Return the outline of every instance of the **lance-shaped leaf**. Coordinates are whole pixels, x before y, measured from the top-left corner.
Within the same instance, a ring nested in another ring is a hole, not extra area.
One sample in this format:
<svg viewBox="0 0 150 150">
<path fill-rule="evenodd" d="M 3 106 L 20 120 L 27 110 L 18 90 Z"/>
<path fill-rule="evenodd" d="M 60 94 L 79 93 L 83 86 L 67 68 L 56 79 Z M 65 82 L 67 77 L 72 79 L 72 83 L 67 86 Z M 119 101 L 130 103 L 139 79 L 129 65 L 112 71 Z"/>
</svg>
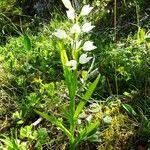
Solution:
<svg viewBox="0 0 150 150">
<path fill-rule="evenodd" d="M 30 38 L 26 35 L 24 35 L 24 41 L 23 42 L 26 49 L 29 50 L 31 49 L 31 43 Z"/>
<path fill-rule="evenodd" d="M 133 115 L 137 115 L 132 106 L 128 104 L 122 104 L 123 108 L 130 114 Z"/>
<path fill-rule="evenodd" d="M 72 116 L 70 119 L 73 123 L 73 116 L 75 109 L 75 102 L 74 100 L 76 92 L 77 86 L 77 71 L 75 70 L 73 70 L 73 73 L 71 69 L 66 65 L 68 61 L 68 59 L 67 54 L 65 50 L 61 50 L 60 52 L 61 60 L 63 67 L 65 80 L 67 85 L 68 91 L 69 89 L 70 104 L 70 112 Z"/>
<path fill-rule="evenodd" d="M 66 63 L 68 62 L 68 58 L 65 50 L 61 50 L 60 52 L 61 60 L 63 66 L 64 72 L 66 68 Z"/>
<path fill-rule="evenodd" d="M 66 129 L 62 123 L 62 122 L 59 121 L 56 117 L 51 114 L 52 115 L 48 115 L 39 111 L 35 110 L 34 109 L 35 112 L 44 118 L 49 121 L 53 124 L 60 128 L 69 138 L 69 139 L 74 140 L 74 138 L 70 132 L 68 132 L 70 131 Z"/>
<path fill-rule="evenodd" d="M 94 123 L 90 123 L 87 127 L 82 130 L 81 131 L 79 134 L 79 135 L 75 140 L 76 145 L 77 145 L 83 140 L 94 134 L 97 130 L 98 126 L 99 128 L 100 122 L 98 121 Z"/>
<path fill-rule="evenodd" d="M 92 83 L 87 91 L 78 105 L 75 112 L 74 117 L 74 121 L 76 121 L 77 120 L 80 113 L 82 112 L 83 108 L 90 98 L 94 91 L 98 83 L 100 78 L 100 73 L 98 76 L 93 83 Z"/>
</svg>

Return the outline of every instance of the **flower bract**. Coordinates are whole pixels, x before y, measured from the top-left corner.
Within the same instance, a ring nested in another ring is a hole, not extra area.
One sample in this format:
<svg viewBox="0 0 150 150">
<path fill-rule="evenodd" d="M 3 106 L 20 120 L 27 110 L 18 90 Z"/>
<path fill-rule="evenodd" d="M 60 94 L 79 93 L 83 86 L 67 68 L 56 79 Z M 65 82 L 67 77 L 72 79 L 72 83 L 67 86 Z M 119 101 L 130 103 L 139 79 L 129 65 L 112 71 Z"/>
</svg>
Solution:
<svg viewBox="0 0 150 150">
<path fill-rule="evenodd" d="M 90 51 L 96 49 L 97 47 L 92 44 L 94 43 L 90 41 L 86 41 L 83 46 L 83 50 L 86 51 Z"/>
</svg>

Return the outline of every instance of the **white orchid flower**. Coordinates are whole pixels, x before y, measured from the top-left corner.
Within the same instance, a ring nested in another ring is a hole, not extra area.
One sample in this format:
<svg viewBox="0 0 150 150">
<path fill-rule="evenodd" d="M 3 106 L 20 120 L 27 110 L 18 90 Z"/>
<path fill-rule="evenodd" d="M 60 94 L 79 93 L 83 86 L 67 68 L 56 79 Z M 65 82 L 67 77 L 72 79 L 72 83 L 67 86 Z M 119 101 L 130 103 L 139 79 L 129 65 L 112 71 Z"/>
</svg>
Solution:
<svg viewBox="0 0 150 150">
<path fill-rule="evenodd" d="M 94 43 L 90 41 L 86 41 L 83 46 L 83 50 L 86 51 L 90 51 L 96 49 L 97 47 L 92 44 Z"/>
<path fill-rule="evenodd" d="M 71 4 L 70 0 L 62 0 L 63 3 L 66 8 L 70 10 L 74 10 Z"/>
<path fill-rule="evenodd" d="M 69 11 L 66 11 L 68 19 L 74 20 L 76 16 L 75 15 L 75 11 L 71 9 L 67 10 Z"/>
<path fill-rule="evenodd" d="M 59 38 L 62 39 L 68 38 L 67 37 L 67 35 L 65 31 L 60 29 L 57 29 L 55 33 L 54 31 L 54 35 Z"/>
<path fill-rule="evenodd" d="M 95 26 L 91 25 L 91 22 L 87 22 L 89 23 L 85 23 L 82 27 L 82 31 L 87 33 L 91 31 Z"/>
<path fill-rule="evenodd" d="M 71 60 L 67 62 L 66 65 L 67 66 L 72 68 L 69 69 L 74 70 L 77 68 L 77 61 L 75 60 Z"/>
<path fill-rule="evenodd" d="M 74 24 L 71 29 L 71 31 L 70 29 L 71 33 L 78 33 L 78 35 L 81 31 L 81 29 L 79 25 L 78 24 Z"/>
<path fill-rule="evenodd" d="M 79 58 L 79 62 L 80 64 L 84 64 L 90 61 L 93 57 L 88 57 L 87 54 L 82 54 Z"/>
<path fill-rule="evenodd" d="M 84 16 L 89 14 L 93 8 L 94 7 L 90 7 L 90 5 L 84 5 L 81 11 L 81 15 Z"/>
</svg>

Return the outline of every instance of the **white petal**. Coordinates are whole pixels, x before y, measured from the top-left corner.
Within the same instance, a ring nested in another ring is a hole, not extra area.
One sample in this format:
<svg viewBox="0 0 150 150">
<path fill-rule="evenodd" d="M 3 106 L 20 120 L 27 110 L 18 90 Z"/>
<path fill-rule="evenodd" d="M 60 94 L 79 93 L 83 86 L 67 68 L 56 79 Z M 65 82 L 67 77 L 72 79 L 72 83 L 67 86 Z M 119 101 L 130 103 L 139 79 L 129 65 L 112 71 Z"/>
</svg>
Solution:
<svg viewBox="0 0 150 150">
<path fill-rule="evenodd" d="M 92 30 L 95 26 L 93 26 L 92 27 L 91 22 L 87 23 L 85 23 L 82 27 L 82 31 L 87 33 Z"/>
<path fill-rule="evenodd" d="M 70 10 L 74 10 L 71 4 L 70 0 L 62 0 L 63 3 L 66 8 Z"/>
<path fill-rule="evenodd" d="M 65 31 L 60 29 L 57 29 L 55 33 L 54 31 L 54 35 L 59 38 L 62 39 L 68 38 L 67 37 L 67 35 Z"/>
<path fill-rule="evenodd" d="M 75 18 L 75 14 L 74 10 L 69 10 L 67 11 L 66 11 L 68 19 L 74 20 Z"/>
<path fill-rule="evenodd" d="M 81 29 L 79 25 L 78 24 L 74 24 L 71 29 L 71 33 L 78 33 L 78 35 L 81 31 Z"/>
<path fill-rule="evenodd" d="M 92 44 L 94 43 L 90 41 L 86 41 L 83 46 L 83 50 L 86 51 L 90 51 L 96 49 L 97 47 Z"/>
<path fill-rule="evenodd" d="M 67 66 L 72 68 L 69 69 L 74 70 L 77 68 L 77 64 L 76 60 L 71 60 L 67 62 L 66 65 Z"/>
<path fill-rule="evenodd" d="M 87 57 L 87 54 L 82 54 L 79 59 L 79 63 L 82 64 L 84 64 L 88 62 L 93 58 L 91 57 Z"/>
<path fill-rule="evenodd" d="M 89 14 L 93 8 L 94 7 L 90 7 L 90 5 L 84 5 L 81 11 L 81 15 L 84 16 Z"/>
</svg>

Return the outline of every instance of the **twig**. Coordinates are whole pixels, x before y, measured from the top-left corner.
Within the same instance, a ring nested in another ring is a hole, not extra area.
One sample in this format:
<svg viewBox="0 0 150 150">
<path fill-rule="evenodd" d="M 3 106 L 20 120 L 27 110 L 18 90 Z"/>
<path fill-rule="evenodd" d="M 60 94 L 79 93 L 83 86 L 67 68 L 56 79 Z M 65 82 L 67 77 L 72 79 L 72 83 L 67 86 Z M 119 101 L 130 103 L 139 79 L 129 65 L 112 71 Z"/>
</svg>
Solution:
<svg viewBox="0 0 150 150">
<path fill-rule="evenodd" d="M 34 126 L 36 126 L 44 119 L 40 117 L 41 118 L 37 119 L 34 123 L 31 124 Z"/>
</svg>

